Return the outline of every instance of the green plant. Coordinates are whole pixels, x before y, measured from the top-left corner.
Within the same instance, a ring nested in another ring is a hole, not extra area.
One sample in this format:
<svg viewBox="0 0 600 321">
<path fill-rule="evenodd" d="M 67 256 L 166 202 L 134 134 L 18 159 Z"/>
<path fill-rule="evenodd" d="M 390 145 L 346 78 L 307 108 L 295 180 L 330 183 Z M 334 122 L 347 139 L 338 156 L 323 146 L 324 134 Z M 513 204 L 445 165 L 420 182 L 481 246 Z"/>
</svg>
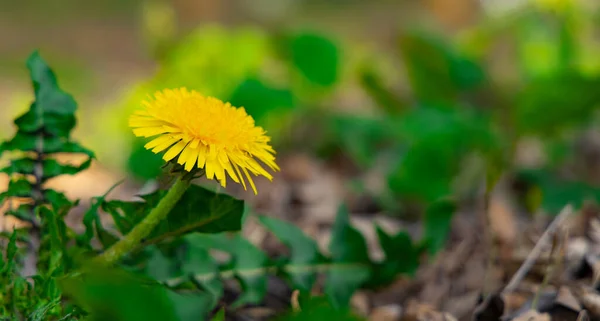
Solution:
<svg viewBox="0 0 600 321">
<path fill-rule="evenodd" d="M 8 190 L 0 195 L 2 201 L 20 204 L 6 213 L 29 224 L 5 234 L 4 255 L 0 261 L 0 291 L 2 298 L 0 317 L 27 320 L 194 320 L 207 317 L 217 304 L 223 293 L 224 279 L 237 278 L 243 290 L 241 296 L 227 311 L 249 304 L 261 303 L 265 295 L 268 274 L 285 277 L 291 287 L 302 291 L 302 313 L 290 313 L 286 318 L 303 319 L 316 313 L 347 318 L 350 296 L 360 287 L 376 288 L 390 283 L 400 274 L 412 274 L 418 266 L 420 255 L 431 244 L 440 242 L 429 238 L 416 245 L 405 232 L 390 236 L 379 227 L 375 228 L 386 258 L 374 262 L 369 256 L 363 236 L 350 225 L 347 210 L 341 207 L 336 221 L 328 255 L 322 254 L 315 242 L 292 224 L 273 218 L 259 215 L 258 220 L 291 250 L 290 257 L 271 258 L 239 234 L 249 214 L 244 202 L 227 195 L 214 192 L 189 182 L 196 172 L 181 176 L 182 166 L 172 163 L 170 174 L 180 177 L 168 191 L 158 190 L 140 197 L 139 201 L 106 200 L 108 193 L 94 198 L 83 217 L 84 232 L 79 233 L 66 223 L 65 217 L 78 202 L 69 200 L 62 193 L 44 187 L 47 180 L 62 175 L 75 174 L 89 167 L 95 155 L 91 152 L 71 140 L 70 133 L 76 124 L 74 99 L 60 89 L 55 75 L 36 51 L 28 60 L 36 99 L 27 112 L 15 120 L 17 131 L 14 136 L 0 145 L 1 152 L 10 152 L 10 165 L 1 170 L 12 177 Z M 58 154 L 86 154 L 85 160 L 78 165 L 62 164 L 51 156 Z M 310 296 L 318 274 L 325 274 L 324 296 L 320 301 Z M 231 254 L 231 261 L 217 262 L 209 253 L 213 250 L 220 250 Z M 103 226 L 101 215 L 111 216 L 115 226 Z"/>
</svg>

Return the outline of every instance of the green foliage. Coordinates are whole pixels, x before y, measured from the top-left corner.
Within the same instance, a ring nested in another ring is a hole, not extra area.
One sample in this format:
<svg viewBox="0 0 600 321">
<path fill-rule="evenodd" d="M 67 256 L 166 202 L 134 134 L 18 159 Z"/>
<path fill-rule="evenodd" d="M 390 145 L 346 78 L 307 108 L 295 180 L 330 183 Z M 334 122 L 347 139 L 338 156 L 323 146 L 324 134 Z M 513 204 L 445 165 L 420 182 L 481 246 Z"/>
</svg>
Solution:
<svg viewBox="0 0 600 321">
<path fill-rule="evenodd" d="M 151 282 L 131 273 L 114 269 L 104 269 L 97 266 L 88 266 L 80 270 L 81 275 L 68 278 L 62 281 L 62 286 L 65 295 L 71 298 L 89 313 L 89 320 L 99 321 L 104 320 L 127 321 L 177 320 L 174 306 L 168 296 L 167 289 L 156 283 Z"/>
<path fill-rule="evenodd" d="M 287 53 L 294 67 L 304 78 L 310 82 L 320 86 L 329 87 L 335 84 L 338 81 L 340 65 L 339 67 L 340 54 L 339 50 L 335 43 L 330 39 L 318 33 L 305 32 L 289 36 L 287 48 Z"/>
<path fill-rule="evenodd" d="M 126 165 L 129 172 L 135 177 L 146 179 L 151 179 L 159 176 L 162 172 L 162 167 L 164 163 L 162 159 L 162 155 L 153 153 L 145 148 L 143 147 L 147 142 L 142 139 L 134 139 L 132 146 L 132 150 L 127 160 L 127 164 Z"/>
<path fill-rule="evenodd" d="M 326 298 L 322 297 L 309 297 L 305 299 L 303 297 L 300 303 L 301 310 L 297 312 L 296 311 L 292 311 L 276 319 L 277 320 L 301 321 L 318 320 L 345 321 L 359 321 L 364 319 L 355 315 L 348 309 L 340 309 L 334 308 Z"/>
<path fill-rule="evenodd" d="M 21 152 L 22 157 L 11 159 L 9 165 L 1 170 L 12 177 L 7 190 L 0 194 L 0 201 L 9 201 L 15 198 L 22 200 L 17 208 L 12 208 L 6 213 L 31 224 L 31 228 L 27 231 L 14 230 L 6 249 L 6 261 L 2 262 L 1 292 L 5 296 L 0 307 L 1 315 L 26 316 L 33 320 L 52 320 L 62 316 L 64 320 L 69 320 L 79 314 L 72 307 L 60 305 L 61 296 L 55 277 L 64 274 L 71 266 L 72 261 L 65 255 L 68 230 L 64 222 L 64 216 L 78 202 L 71 202 L 60 192 L 46 188 L 42 185 L 51 178 L 66 174 L 75 174 L 89 167 L 94 156 L 92 152 L 82 147 L 70 139 L 70 134 L 76 123 L 75 115 L 76 103 L 72 97 L 60 89 L 55 75 L 38 53 L 34 52 L 27 61 L 35 95 L 35 99 L 27 112 L 15 120 L 17 130 L 14 136 L 0 145 L 0 153 L 7 151 Z M 82 153 L 87 155 L 88 159 L 78 166 L 61 164 L 52 156 L 58 153 Z M 39 253 L 33 248 L 20 248 L 17 243 L 16 234 L 22 235 L 19 241 L 39 246 Z M 30 283 L 25 277 L 30 277 L 34 282 Z M 24 273 L 34 273 L 34 275 L 21 275 Z"/>
<path fill-rule="evenodd" d="M 577 208 L 581 207 L 585 201 L 593 201 L 598 202 L 600 199 L 600 189 L 597 187 L 579 180 L 567 179 L 556 175 L 556 174 L 544 169 L 537 169 L 535 170 L 522 170 L 517 173 L 517 178 L 521 180 L 529 185 L 526 196 L 529 197 L 529 204 L 532 211 L 538 210 L 538 205 L 544 212 L 552 215 L 557 214 L 568 202 Z M 533 204 L 530 202 L 538 200 L 531 199 L 538 191 L 541 192 L 541 200 Z"/>
<path fill-rule="evenodd" d="M 425 239 L 425 243 L 430 253 L 432 254 L 436 253 L 444 247 L 447 238 L 450 230 L 452 217 L 456 209 L 456 205 L 454 202 L 447 200 L 441 200 L 432 203 L 427 209 L 424 220 L 425 222 L 424 231 Z"/>
<path fill-rule="evenodd" d="M 480 115 L 463 110 L 453 109 L 449 110 L 426 107 L 422 107 L 410 112 L 398 120 L 397 129 L 399 138 L 406 143 L 405 151 L 388 178 L 389 187 L 396 193 L 430 203 L 440 198 L 452 195 L 452 184 L 460 169 L 461 164 L 469 154 L 477 151 L 486 152 L 493 150 L 496 143 L 485 118 Z"/>
<path fill-rule="evenodd" d="M 61 175 L 75 174 L 89 167 L 93 154 L 73 141 L 69 135 L 75 124 L 75 100 L 59 88 L 54 74 L 36 52 L 28 60 L 36 98 L 29 111 L 15 121 L 17 132 L 13 138 L 2 144 L 2 151 L 19 152 L 2 171 L 12 176 L 8 189 L 0 195 L 0 201 L 20 200 L 20 205 L 7 213 L 30 223 L 30 228 L 15 229 L 4 250 L 6 254 L 0 257 L 0 281 L 1 293 L 0 316 L 18 316 L 34 320 L 78 320 L 84 317 L 93 320 L 195 320 L 207 312 L 189 308 L 198 304 L 198 297 L 175 292 L 156 281 L 162 275 L 157 267 L 168 267 L 170 261 L 160 261 L 160 256 L 147 254 L 157 247 L 175 247 L 184 235 L 193 233 L 239 232 L 245 209 L 243 201 L 193 185 L 187 191 L 171 211 L 168 219 L 162 221 L 132 254 L 127 262 L 152 267 L 148 272 L 154 279 L 132 272 L 131 264 L 126 270 L 89 267 L 86 263 L 90 257 L 112 245 L 144 218 L 166 193 L 161 190 L 141 196 L 141 201 L 107 201 L 108 194 L 94 198 L 83 218 L 84 233 L 77 233 L 65 224 L 65 217 L 78 202 L 69 201 L 62 193 L 45 187 L 44 182 Z M 89 157 L 78 166 L 62 164 L 52 157 L 56 153 L 84 153 Z M 101 210 L 113 217 L 117 232 L 105 227 L 100 218 Z M 145 304 L 152 304 L 151 308 L 139 309 Z M 37 248 L 28 245 L 37 243 Z M 250 263 L 255 257 L 248 257 Z"/>
<path fill-rule="evenodd" d="M 192 185 L 168 215 L 168 219 L 160 223 L 145 240 L 142 246 L 158 243 L 166 239 L 178 237 L 192 232 L 205 233 L 217 233 L 229 231 L 239 231 L 241 227 L 241 221 L 244 210 L 243 202 L 225 194 L 218 194 L 196 185 Z M 111 215 L 120 233 L 125 235 L 155 207 L 166 192 L 159 190 L 153 193 L 141 196 L 144 202 L 129 202 L 116 200 L 110 201 L 103 199 L 98 199 L 103 210 Z"/>
<path fill-rule="evenodd" d="M 399 43 L 401 54 L 406 67 L 410 84 L 417 101 L 430 103 L 455 102 L 463 94 L 473 90 L 482 85 L 485 78 L 485 73 L 477 62 L 461 55 L 451 46 L 435 36 L 418 32 L 409 32 L 400 36 Z"/>
<path fill-rule="evenodd" d="M 431 32 L 410 31 L 399 34 L 397 63 L 404 66 L 405 74 L 390 68 L 376 68 L 376 63 L 385 56 L 379 53 L 353 61 L 360 46 L 344 44 L 319 32 L 276 32 L 271 35 L 258 29 L 227 29 L 215 26 L 203 27 L 178 40 L 167 30 L 152 29 L 161 42 L 155 44 L 159 58 L 157 72 L 130 90 L 124 102 L 109 110 L 117 116 L 98 123 L 107 161 L 117 161 L 122 153 L 114 153 L 115 142 L 130 136 L 125 119 L 147 94 L 159 89 L 185 86 L 244 107 L 282 146 L 308 149 L 315 146 L 327 156 L 342 154 L 361 170 L 374 169 L 383 173 L 388 195 L 391 202 L 383 203 L 389 211 L 418 209 L 423 225 L 423 238 L 417 243 L 404 231 L 390 236 L 381 226 L 374 226 L 384 258 L 376 261 L 370 257 L 364 237 L 349 222 L 348 210 L 342 206 L 335 221 L 327 254 L 321 252 L 316 242 L 291 223 L 262 215 L 257 220 L 289 249 L 290 254 L 274 259 L 240 235 L 246 210 L 243 201 L 193 185 L 160 224 L 114 269 L 91 269 L 83 263 L 117 242 L 148 214 L 166 193 L 160 190 L 140 197 L 138 201 L 108 200 L 107 194 L 93 199 L 83 218 L 84 231 L 78 234 L 65 224 L 64 217 L 77 202 L 69 200 L 61 193 L 44 187 L 49 179 L 86 170 L 95 154 L 72 141 L 70 134 L 76 124 L 74 99 L 59 88 L 55 75 L 36 53 L 28 61 L 36 99 L 29 110 L 15 120 L 16 134 L 0 145 L 0 154 L 14 156 L 1 171 L 12 177 L 7 190 L 0 195 L 0 200 L 20 203 L 8 213 L 33 225 L 32 229 L 17 229 L 7 239 L 0 261 L 0 314 L 35 320 L 138 320 L 198 320 L 207 317 L 225 295 L 227 282 L 236 280 L 242 292 L 235 302 L 212 317 L 216 320 L 225 320 L 225 312 L 264 301 L 270 275 L 280 276 L 301 293 L 300 309 L 280 317 L 294 320 L 315 319 L 356 320 L 347 306 L 356 289 L 386 287 L 401 274 L 413 275 L 423 254 L 433 255 L 444 247 L 449 235 L 453 216 L 464 196 L 464 189 L 491 188 L 503 173 L 526 182 L 528 209 L 555 213 L 568 202 L 578 206 L 588 200 L 597 201 L 600 194 L 584 169 L 562 176 L 564 161 L 574 159 L 572 143 L 583 130 L 596 125 L 599 74 L 591 13 L 571 8 L 551 15 L 543 9 L 529 7 L 521 14 L 499 22 L 488 17 L 471 32 L 471 44 L 443 38 Z M 161 176 L 162 157 L 146 150 L 142 139 L 131 139 L 131 153 L 122 159 L 131 174 L 144 181 Z M 551 161 L 537 168 L 524 170 L 515 162 L 518 143 L 526 136 L 538 137 L 546 151 L 552 151 Z M 370 116 L 339 113 L 347 101 L 372 107 Z M 57 153 L 87 154 L 87 159 L 77 165 L 60 163 L 53 155 Z M 499 58 L 484 55 L 497 52 L 496 39 L 502 39 L 515 49 Z M 286 136 L 304 125 L 316 140 Z M 37 252 L 34 273 L 24 268 L 32 252 Z M 464 186 L 463 176 L 475 177 L 474 186 Z M 482 168 L 466 163 L 474 157 L 483 162 Z M 318 284 L 324 297 L 309 296 Z M 104 224 L 101 215 L 110 215 L 114 224 Z M 29 243 L 39 244 L 39 249 L 28 249 Z M 325 282 L 315 282 L 321 274 Z M 227 257 L 213 255 L 216 250 Z"/>
<path fill-rule="evenodd" d="M 270 113 L 281 111 L 283 112 L 288 111 L 294 107 L 294 97 L 290 90 L 274 88 L 257 79 L 249 78 L 240 84 L 231 95 L 230 103 L 235 106 L 245 106 L 247 112 L 255 118 L 262 122 L 266 116 Z"/>
<path fill-rule="evenodd" d="M 381 261 L 374 261 L 369 257 L 364 238 L 349 222 L 347 210 L 342 206 L 337 217 L 329 248 L 330 256 L 320 252 L 315 241 L 308 237 L 297 227 L 290 223 L 266 216 L 259 217 L 259 222 L 275 235 L 290 251 L 290 256 L 273 260 L 247 240 L 238 235 L 222 234 L 192 234 L 185 237 L 187 249 L 180 268 L 169 269 L 170 277 L 162 276 L 166 284 L 176 288 L 187 288 L 187 283 L 192 284 L 205 293 L 211 295 L 211 308 L 223 294 L 223 279 L 234 278 L 239 280 L 243 293 L 231 307 L 234 308 L 248 303 L 253 304 L 260 303 L 266 294 L 268 274 L 281 275 L 289 281 L 291 287 L 307 295 L 312 290 L 318 273 L 326 274 L 324 289 L 327 299 L 331 306 L 342 310 L 347 309 L 351 295 L 360 287 L 373 287 L 384 286 L 394 280 L 401 273 L 412 274 L 415 270 L 422 247 L 412 244 L 409 237 L 403 232 L 392 236 L 377 228 L 380 243 L 387 257 Z M 216 262 L 209 254 L 208 250 L 217 250 L 230 254 L 230 259 L 221 263 Z"/>
<path fill-rule="evenodd" d="M 596 89 L 600 84 L 600 76 L 586 76 L 574 71 L 555 74 L 543 79 L 535 80 L 525 88 L 518 102 L 519 104 L 516 110 L 516 115 L 519 130 L 527 134 L 532 133 L 539 135 L 556 135 L 567 129 L 587 124 L 596 111 L 600 100 L 600 95 Z"/>
</svg>

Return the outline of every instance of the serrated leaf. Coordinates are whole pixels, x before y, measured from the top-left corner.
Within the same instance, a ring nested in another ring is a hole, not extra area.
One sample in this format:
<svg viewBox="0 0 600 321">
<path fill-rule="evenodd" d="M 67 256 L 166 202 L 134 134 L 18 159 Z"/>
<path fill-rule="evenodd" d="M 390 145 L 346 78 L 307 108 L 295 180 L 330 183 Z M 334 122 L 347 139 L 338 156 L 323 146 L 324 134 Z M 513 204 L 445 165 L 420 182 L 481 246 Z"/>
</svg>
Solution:
<svg viewBox="0 0 600 321">
<path fill-rule="evenodd" d="M 89 158 L 79 166 L 63 165 L 56 160 L 51 158 L 42 159 L 43 178 L 44 180 L 61 175 L 73 175 L 89 167 L 93 159 Z M 4 168 L 0 171 L 9 175 L 18 174 L 33 174 L 34 168 L 36 161 L 33 159 L 26 157 L 19 159 L 11 160 L 10 165 Z"/>
<path fill-rule="evenodd" d="M 216 233 L 228 231 L 239 231 L 241 227 L 241 220 L 244 210 L 244 202 L 224 194 L 218 194 L 196 185 L 191 185 L 168 215 L 150 234 L 146 239 L 144 246 L 160 242 L 168 238 L 181 236 L 192 232 L 209 233 Z M 129 221 L 135 224 L 143 219 L 146 215 L 158 202 L 163 194 L 162 190 L 144 196 L 146 202 L 133 202 L 115 201 L 107 202 L 103 209 L 107 210 L 111 215 L 124 218 L 117 223 L 124 233 L 128 232 L 127 227 L 132 229 L 133 225 L 124 224 Z"/>
<path fill-rule="evenodd" d="M 35 160 L 28 157 L 23 157 L 25 158 L 11 160 L 9 166 L 5 167 L 0 171 L 9 175 L 16 174 L 33 174 L 35 162 Z"/>
<path fill-rule="evenodd" d="M 320 34 L 308 32 L 304 32 L 292 36 L 289 40 L 289 49 L 291 56 L 292 63 L 300 73 L 308 80 L 318 85 L 329 87 L 337 83 L 340 66 L 340 56 L 339 49 L 335 43 L 330 39 Z"/>
<path fill-rule="evenodd" d="M 187 236 L 186 239 L 195 246 L 207 249 L 216 249 L 232 254 L 231 268 L 236 277 L 240 281 L 242 288 L 242 293 L 235 303 L 232 304 L 232 309 L 250 303 L 260 303 L 266 294 L 267 283 L 265 267 L 268 261 L 266 254 L 252 244 L 237 234 L 230 237 L 224 234 L 193 234 Z"/>
<path fill-rule="evenodd" d="M 443 248 L 451 229 L 451 224 L 454 213 L 456 210 L 456 206 L 453 201 L 444 199 L 431 203 L 426 210 L 424 221 L 424 237 L 430 254 L 434 254 Z"/>
<path fill-rule="evenodd" d="M 371 264 L 366 243 L 363 236 L 360 232 L 350 225 L 348 211 L 345 206 L 340 206 L 333 228 L 329 250 L 331 254 L 333 266 L 329 269 L 325 286 L 325 292 L 332 301 L 333 306 L 342 308 L 347 307 L 352 294 L 363 284 L 369 279 L 371 271 Z"/>
<path fill-rule="evenodd" d="M 24 204 L 20 204 L 16 209 L 10 208 L 6 211 L 5 215 L 10 215 L 18 219 L 28 222 L 34 221 L 34 209 L 33 204 L 29 204 L 25 203 Z"/>
<path fill-rule="evenodd" d="M 89 158 L 78 166 L 67 165 L 61 164 L 55 159 L 48 158 L 43 160 L 43 171 L 44 179 L 47 179 L 61 175 L 73 175 L 78 173 L 88 168 L 91 164 L 93 158 Z"/>
<path fill-rule="evenodd" d="M 324 260 L 318 249 L 316 241 L 303 234 L 302 230 L 290 223 L 285 222 L 271 217 L 262 216 L 258 219 L 264 225 L 291 250 L 291 256 L 290 261 L 291 267 L 285 272 L 289 273 L 295 288 L 305 291 L 310 291 L 316 279 L 316 272 L 309 269 L 303 269 L 303 267 L 314 265 Z"/>
<path fill-rule="evenodd" d="M 33 52 L 27 60 L 27 65 L 33 85 L 35 96 L 35 101 L 28 112 L 15 120 L 15 123 L 20 130 L 31 133 L 42 129 L 53 136 L 64 137 L 68 137 L 76 122 L 74 113 L 77 107 L 76 103 L 72 96 L 62 91 L 58 85 L 55 74 L 37 52 Z"/>
<path fill-rule="evenodd" d="M 16 243 L 17 233 L 16 228 L 11 235 L 11 236 L 7 245 L 6 252 L 6 263 L 3 267 L 3 271 L 4 273 L 12 271 L 16 263 L 15 261 L 15 257 L 17 253 L 18 248 Z"/>
<path fill-rule="evenodd" d="M 78 245 L 91 249 L 91 242 L 95 234 L 104 247 L 107 248 L 118 241 L 118 238 L 107 231 L 104 228 L 98 212 L 102 205 L 104 205 L 105 200 L 109 193 L 123 182 L 119 182 L 114 185 L 102 196 L 92 198 L 91 205 L 85 213 L 83 217 L 83 223 L 85 227 L 84 233 L 77 236 L 77 241 Z"/>
<path fill-rule="evenodd" d="M 38 208 L 40 216 L 44 218 L 44 225 L 46 228 L 45 235 L 50 239 L 46 240 L 42 240 L 42 243 L 48 241 L 49 245 L 49 251 L 43 254 L 50 257 L 44 257 L 44 255 L 40 255 L 40 260 L 48 259 L 48 273 L 52 274 L 56 270 L 60 267 L 63 256 L 63 251 L 66 247 L 64 235 L 60 230 L 59 223 L 57 222 L 58 218 L 55 212 L 45 207 L 40 207 Z"/>
<path fill-rule="evenodd" d="M 73 204 L 63 193 L 50 189 L 44 189 L 43 192 L 45 199 L 58 211 L 59 211 L 66 208 L 70 208 Z"/>
<path fill-rule="evenodd" d="M 70 141 L 66 138 L 55 136 L 43 136 L 43 148 L 42 152 L 45 154 L 62 153 L 75 153 L 88 155 L 89 157 L 94 158 L 95 157 L 93 152 L 81 146 L 75 142 Z M 22 132 L 23 131 L 18 131 L 13 138 L 2 143 L 0 147 L 0 151 L 13 151 L 17 150 L 24 151 L 37 151 L 37 142 L 38 136 Z"/>
<path fill-rule="evenodd" d="M 6 192 L 2 193 L 3 197 L 19 197 L 26 198 L 32 196 L 33 187 L 31 183 L 26 179 L 22 178 L 15 180 L 10 180 L 8 188 Z"/>
</svg>

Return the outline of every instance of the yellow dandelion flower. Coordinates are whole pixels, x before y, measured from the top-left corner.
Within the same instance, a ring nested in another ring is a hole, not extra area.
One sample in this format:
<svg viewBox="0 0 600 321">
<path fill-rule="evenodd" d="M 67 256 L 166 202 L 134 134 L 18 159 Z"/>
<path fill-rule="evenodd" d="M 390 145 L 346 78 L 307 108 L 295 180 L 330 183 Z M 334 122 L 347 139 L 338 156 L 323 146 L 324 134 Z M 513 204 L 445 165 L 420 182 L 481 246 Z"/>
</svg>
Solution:
<svg viewBox="0 0 600 321">
<path fill-rule="evenodd" d="M 166 150 L 163 159 L 168 162 L 174 161 L 183 166 L 188 173 L 196 168 L 204 169 L 207 179 L 217 179 L 224 188 L 226 184 L 226 173 L 234 182 L 239 183 L 246 189 L 246 178 L 256 195 L 257 191 L 251 175 L 267 177 L 271 181 L 273 176 L 268 173 L 258 161 L 275 171 L 279 170 L 274 158 L 275 150 L 269 145 L 270 139 L 263 128 L 256 126 L 253 118 L 247 114 L 244 108 L 237 108 L 216 98 L 204 96 L 194 90 L 180 89 L 166 89 L 155 93 L 154 97 L 142 102 L 144 108 L 135 112 L 129 119 L 129 126 L 133 128 L 134 134 L 139 137 L 156 137 L 144 146 L 156 154 Z"/>
</svg>

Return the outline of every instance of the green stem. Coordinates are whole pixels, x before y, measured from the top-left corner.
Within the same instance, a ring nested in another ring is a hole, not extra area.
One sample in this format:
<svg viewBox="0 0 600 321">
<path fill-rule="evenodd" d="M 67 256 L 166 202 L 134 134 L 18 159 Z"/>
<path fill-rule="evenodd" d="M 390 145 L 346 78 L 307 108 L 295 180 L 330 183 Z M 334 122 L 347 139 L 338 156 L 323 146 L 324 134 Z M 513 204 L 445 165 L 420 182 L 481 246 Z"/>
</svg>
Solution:
<svg viewBox="0 0 600 321">
<path fill-rule="evenodd" d="M 163 219 L 165 219 L 169 213 L 181 198 L 190 185 L 190 181 L 179 178 L 177 180 L 153 210 L 140 222 L 123 238 L 116 243 L 103 253 L 95 258 L 96 262 L 103 265 L 111 265 L 115 263 L 141 243 Z"/>
</svg>

